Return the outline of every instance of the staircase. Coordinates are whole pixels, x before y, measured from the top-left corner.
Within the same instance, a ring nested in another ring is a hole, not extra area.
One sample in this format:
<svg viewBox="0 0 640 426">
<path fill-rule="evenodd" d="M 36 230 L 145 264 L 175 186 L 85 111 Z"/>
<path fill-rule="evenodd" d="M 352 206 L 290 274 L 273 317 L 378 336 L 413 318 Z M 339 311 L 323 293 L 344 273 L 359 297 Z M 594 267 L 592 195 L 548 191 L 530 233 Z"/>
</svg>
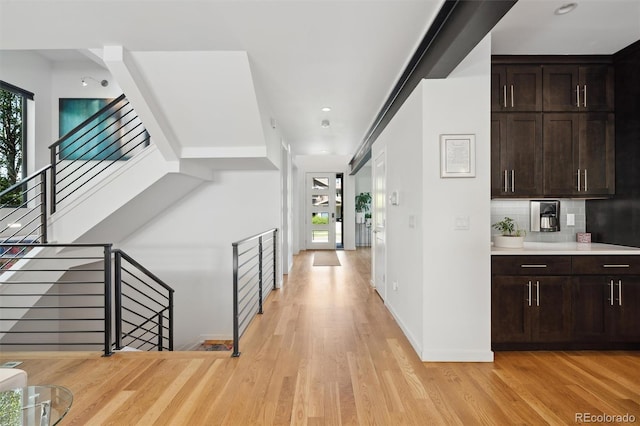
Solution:
<svg viewBox="0 0 640 426">
<path fill-rule="evenodd" d="M 80 124 L 51 147 L 51 164 L 0 193 L 0 197 L 13 200 L 0 208 L 5 227 L 0 230 L 0 347 L 36 347 L 51 350 L 52 346 L 60 349 L 66 346 L 85 349 L 104 344 L 105 355 L 132 343 L 143 349 L 172 349 L 173 290 L 125 253 L 94 241 L 120 241 L 201 183 L 202 179 L 182 173 L 178 162 L 167 162 L 161 155 L 127 99 L 122 95 Z M 95 341 L 95 333 L 104 335 L 104 343 Z M 96 330 L 96 321 L 103 325 Z M 116 333 L 112 333 L 113 319 Z"/>
</svg>

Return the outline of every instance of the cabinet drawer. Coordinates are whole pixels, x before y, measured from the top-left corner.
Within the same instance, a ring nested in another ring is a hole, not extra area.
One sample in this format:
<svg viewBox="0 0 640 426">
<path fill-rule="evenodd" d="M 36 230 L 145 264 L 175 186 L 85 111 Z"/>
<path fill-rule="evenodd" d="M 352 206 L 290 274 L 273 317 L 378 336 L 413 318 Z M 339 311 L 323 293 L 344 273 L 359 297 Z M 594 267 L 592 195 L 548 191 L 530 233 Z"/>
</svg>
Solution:
<svg viewBox="0 0 640 426">
<path fill-rule="evenodd" d="M 573 256 L 572 261 L 572 268 L 573 274 L 584 275 L 640 275 L 640 256 L 588 256 Z"/>
<path fill-rule="evenodd" d="M 559 255 L 549 256 L 540 255 L 532 256 L 524 256 L 516 255 L 512 256 L 506 255 L 497 255 L 492 257 L 492 275 L 570 275 L 572 270 L 571 263 L 571 256 L 563 256 Z"/>
</svg>

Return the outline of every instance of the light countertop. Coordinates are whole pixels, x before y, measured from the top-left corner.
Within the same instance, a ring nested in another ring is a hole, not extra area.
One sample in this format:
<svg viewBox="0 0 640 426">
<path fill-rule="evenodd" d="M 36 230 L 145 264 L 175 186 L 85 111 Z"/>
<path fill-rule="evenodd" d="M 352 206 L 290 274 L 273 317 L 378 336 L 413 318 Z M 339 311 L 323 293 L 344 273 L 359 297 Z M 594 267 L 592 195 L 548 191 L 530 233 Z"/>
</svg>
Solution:
<svg viewBox="0 0 640 426">
<path fill-rule="evenodd" d="M 598 243 L 587 243 L 565 242 L 552 243 L 530 242 L 525 242 L 523 248 L 501 248 L 491 245 L 491 254 L 494 255 L 640 255 L 640 248 Z"/>
</svg>

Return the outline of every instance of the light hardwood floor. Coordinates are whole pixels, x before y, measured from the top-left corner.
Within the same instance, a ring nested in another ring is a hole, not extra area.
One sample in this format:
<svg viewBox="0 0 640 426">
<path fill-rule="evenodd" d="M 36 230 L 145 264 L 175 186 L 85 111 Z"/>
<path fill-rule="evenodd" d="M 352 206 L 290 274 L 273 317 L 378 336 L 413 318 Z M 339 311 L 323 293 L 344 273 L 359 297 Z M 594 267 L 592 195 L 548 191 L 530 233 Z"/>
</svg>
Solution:
<svg viewBox="0 0 640 426">
<path fill-rule="evenodd" d="M 296 257 L 294 267 L 283 289 L 273 293 L 265 305 L 265 314 L 256 318 L 241 341 L 241 358 L 231 358 L 226 352 L 119 353 L 107 358 L 91 353 L 2 353 L 0 360 L 21 359 L 31 384 L 55 383 L 69 387 L 74 393 L 74 403 L 62 425 L 361 425 L 409 425 L 454 424 L 466 425 L 549 424 L 573 424 L 580 413 L 635 416 L 635 421 L 640 424 L 640 354 L 636 352 L 544 352 L 496 353 L 495 363 L 422 363 L 375 292 L 369 286 L 369 250 L 339 253 L 341 267 L 312 267 L 313 252 L 304 252 Z"/>
</svg>

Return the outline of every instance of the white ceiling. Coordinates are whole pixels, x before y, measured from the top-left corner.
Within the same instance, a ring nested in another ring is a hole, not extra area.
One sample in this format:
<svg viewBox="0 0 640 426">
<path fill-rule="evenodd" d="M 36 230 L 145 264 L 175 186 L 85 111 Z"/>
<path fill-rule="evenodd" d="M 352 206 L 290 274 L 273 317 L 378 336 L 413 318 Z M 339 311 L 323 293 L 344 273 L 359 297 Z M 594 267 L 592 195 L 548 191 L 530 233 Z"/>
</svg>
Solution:
<svg viewBox="0 0 640 426">
<path fill-rule="evenodd" d="M 48 59 L 70 61 L 88 60 L 82 52 L 114 44 L 137 51 L 243 50 L 247 52 L 255 82 L 263 88 L 277 124 L 295 155 L 330 154 L 352 156 L 444 0 L 147 0 L 129 1 L 107 0 L 0 0 L 0 49 L 43 50 Z M 520 0 L 493 30 L 493 54 L 611 54 L 640 38 L 640 0 L 578 0 L 578 8 L 568 15 L 555 16 L 552 11 L 569 0 Z M 320 126 L 322 119 L 329 119 L 332 125 L 326 129 Z M 28 21 L 33 31 L 24 31 L 24 23 Z M 321 112 L 323 106 L 331 106 L 332 112 Z"/>
<path fill-rule="evenodd" d="M 353 155 L 416 47 L 444 0 L 275 0 L 123 1 L 107 0 L 63 1 L 1 0 L 0 9 L 0 49 L 24 49 L 51 50 L 45 54 L 51 59 L 62 58 L 67 61 L 73 55 L 59 50 L 99 48 L 114 43 L 133 51 L 241 50 L 247 52 L 255 82 L 262 87 L 278 127 L 295 154 L 311 155 L 320 154 Z M 31 32 L 20 26 L 21 16 L 29 20 Z M 330 128 L 321 128 L 322 119 L 330 119 Z M 333 109 L 329 112 L 320 111 L 325 105 Z"/>
<path fill-rule="evenodd" d="M 612 54 L 640 39 L 640 0 L 519 0 L 501 21 L 496 26 L 492 32 L 492 54 Z M 571 12 L 565 15 L 555 15 L 554 11 L 559 7 L 570 2 L 574 2 L 579 5 Z"/>
</svg>

